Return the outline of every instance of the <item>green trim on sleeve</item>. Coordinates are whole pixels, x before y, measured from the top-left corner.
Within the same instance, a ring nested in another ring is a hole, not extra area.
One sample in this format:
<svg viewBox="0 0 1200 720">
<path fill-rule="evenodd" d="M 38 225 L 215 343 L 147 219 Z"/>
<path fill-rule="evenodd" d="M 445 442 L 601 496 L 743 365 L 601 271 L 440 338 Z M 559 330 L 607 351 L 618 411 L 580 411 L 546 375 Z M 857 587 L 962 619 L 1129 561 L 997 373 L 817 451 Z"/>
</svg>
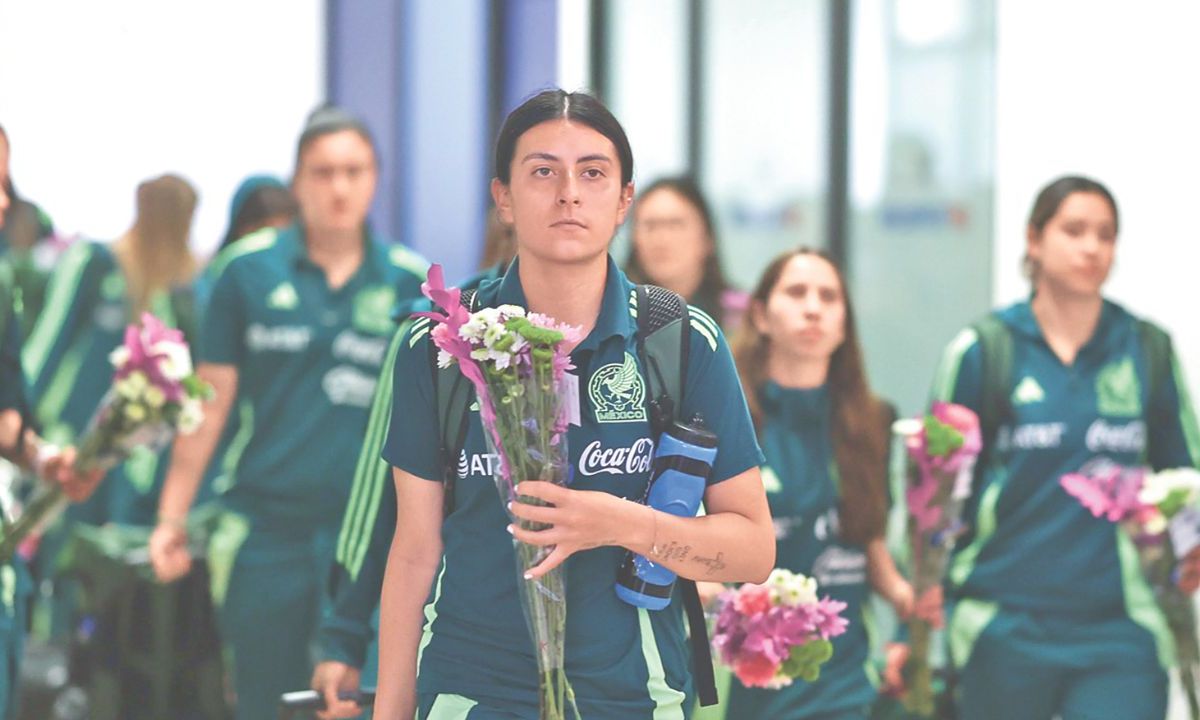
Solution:
<svg viewBox="0 0 1200 720">
<path fill-rule="evenodd" d="M 278 228 L 266 227 L 244 236 L 225 248 L 216 255 L 204 271 L 211 278 L 217 278 L 231 262 L 239 257 L 268 249 L 274 246 L 279 234 Z"/>
<path fill-rule="evenodd" d="M 390 247 L 388 251 L 389 260 L 394 266 L 408 271 L 423 280 L 426 278 L 430 264 L 425 258 L 403 245 L 397 244 Z"/>
<path fill-rule="evenodd" d="M 378 380 L 362 448 L 359 455 L 352 487 L 338 540 L 336 560 L 345 567 L 352 580 L 356 579 L 366 557 L 385 484 L 388 480 L 390 466 L 381 456 L 390 423 L 393 397 L 393 378 L 396 355 L 407 332 L 406 322 L 393 336 Z"/>
<path fill-rule="evenodd" d="M 932 386 L 932 395 L 934 400 L 951 401 L 957 384 L 963 358 L 968 350 L 978 342 L 979 338 L 975 330 L 971 328 L 966 328 L 960 332 L 945 350 Z"/>
<path fill-rule="evenodd" d="M 62 331 L 75 300 L 84 271 L 93 255 L 94 249 L 91 243 L 81 241 L 70 248 L 63 257 L 61 263 L 51 278 L 42 312 L 25 345 L 22 356 L 22 363 L 26 376 L 31 382 L 36 381 L 43 370 L 53 346 Z"/>
<path fill-rule="evenodd" d="M 1200 468 L 1200 432 L 1190 395 L 1189 387 L 1177 357 L 1172 352 L 1171 364 L 1179 407 L 1179 422 L 1185 438 L 1189 456 L 1193 465 Z"/>
</svg>

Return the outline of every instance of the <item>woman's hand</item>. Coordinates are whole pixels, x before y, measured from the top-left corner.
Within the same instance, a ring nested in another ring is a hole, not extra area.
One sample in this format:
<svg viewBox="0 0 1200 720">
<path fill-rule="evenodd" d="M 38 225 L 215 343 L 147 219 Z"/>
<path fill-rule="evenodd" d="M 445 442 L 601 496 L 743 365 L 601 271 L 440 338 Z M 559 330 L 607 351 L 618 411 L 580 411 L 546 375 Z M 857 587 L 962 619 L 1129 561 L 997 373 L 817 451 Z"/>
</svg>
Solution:
<svg viewBox="0 0 1200 720">
<path fill-rule="evenodd" d="M 42 445 L 39 451 L 39 460 L 36 464 L 39 474 L 44 480 L 58 486 L 71 502 L 81 502 L 89 497 L 94 491 L 105 474 L 98 469 L 85 473 L 80 473 L 76 467 L 77 454 L 73 447 L 59 449 L 50 445 Z"/>
<path fill-rule="evenodd" d="M 1180 590 L 1186 594 L 1193 594 L 1200 586 L 1200 546 L 1197 546 L 1178 562 L 1178 577 L 1177 584 Z"/>
<path fill-rule="evenodd" d="M 650 509 L 605 492 L 576 490 L 543 481 L 523 481 L 517 485 L 517 499 L 508 507 L 513 516 L 522 520 L 551 525 L 547 529 L 535 531 L 524 529 L 517 522 L 508 526 L 509 531 L 519 541 L 538 546 L 554 546 L 546 558 L 526 574 L 527 579 L 538 578 L 561 564 L 576 552 L 603 546 L 620 544 L 620 535 L 629 532 L 628 526 L 641 520 L 648 526 L 652 521 Z M 550 506 L 541 506 L 522 502 L 522 496 L 542 500 Z M 624 525 L 625 531 L 618 531 Z"/>
<path fill-rule="evenodd" d="M 168 583 L 185 576 L 191 568 L 191 556 L 188 546 L 188 536 L 181 522 L 160 522 L 152 532 L 149 542 L 150 561 L 159 582 Z"/>
<path fill-rule="evenodd" d="M 899 697 L 903 695 L 905 688 L 903 677 L 903 669 L 908 660 L 910 654 L 909 645 L 902 643 L 888 643 L 885 649 L 885 667 L 882 675 L 883 685 L 880 689 L 881 693 Z"/>
</svg>

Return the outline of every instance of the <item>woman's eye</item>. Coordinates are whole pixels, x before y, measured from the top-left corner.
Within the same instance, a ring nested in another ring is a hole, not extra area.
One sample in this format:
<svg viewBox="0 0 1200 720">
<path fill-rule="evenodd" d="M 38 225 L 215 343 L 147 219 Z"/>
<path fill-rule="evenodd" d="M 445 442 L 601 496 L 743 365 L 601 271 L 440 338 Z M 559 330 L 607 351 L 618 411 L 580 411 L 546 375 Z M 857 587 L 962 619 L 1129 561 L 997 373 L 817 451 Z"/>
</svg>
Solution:
<svg viewBox="0 0 1200 720">
<path fill-rule="evenodd" d="M 548 177 L 552 174 L 550 168 L 546 167 L 539 167 L 534 169 L 533 174 L 539 177 Z"/>
<path fill-rule="evenodd" d="M 604 176 L 603 171 L 598 168 L 589 168 L 583 172 L 583 175 L 588 178 L 593 179 L 599 178 Z"/>
</svg>

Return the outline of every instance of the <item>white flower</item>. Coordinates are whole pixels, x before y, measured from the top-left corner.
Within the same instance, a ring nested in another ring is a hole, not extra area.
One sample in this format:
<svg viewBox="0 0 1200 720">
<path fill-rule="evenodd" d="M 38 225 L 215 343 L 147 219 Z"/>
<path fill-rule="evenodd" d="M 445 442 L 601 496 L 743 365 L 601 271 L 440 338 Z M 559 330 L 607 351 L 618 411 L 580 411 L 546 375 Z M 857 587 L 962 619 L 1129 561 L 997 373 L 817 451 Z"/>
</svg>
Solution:
<svg viewBox="0 0 1200 720">
<path fill-rule="evenodd" d="M 134 371 L 125 378 L 117 382 L 114 387 L 118 395 L 130 400 L 138 399 L 148 386 L 146 376 L 140 371 Z"/>
<path fill-rule="evenodd" d="M 919 434 L 924 428 L 924 424 L 922 420 L 915 418 L 903 418 L 895 421 L 892 426 L 892 430 L 893 434 L 903 437 L 910 437 Z"/>
<path fill-rule="evenodd" d="M 152 385 L 145 389 L 144 396 L 145 402 L 150 408 L 157 409 L 162 408 L 166 401 L 165 393 L 157 386 Z"/>
<path fill-rule="evenodd" d="M 199 400 L 191 398 L 185 398 L 182 403 L 180 415 L 178 421 L 178 428 L 181 434 L 191 434 L 195 432 L 204 420 L 204 416 L 201 404 Z"/>
<path fill-rule="evenodd" d="M 499 314 L 507 318 L 518 317 L 525 317 L 525 309 L 519 306 L 508 304 L 497 307 L 496 309 Z"/>
<path fill-rule="evenodd" d="M 1157 536 L 1166 532 L 1169 524 L 1167 518 L 1160 512 L 1155 512 L 1151 518 L 1144 523 L 1142 529 L 1147 535 Z"/>
<path fill-rule="evenodd" d="M 792 573 L 783 569 L 775 568 L 770 573 L 766 583 L 767 586 L 781 590 L 786 589 L 792 577 Z"/>
<path fill-rule="evenodd" d="M 793 606 L 817 603 L 818 586 L 816 580 L 802 575 L 797 575 L 789 584 L 784 594 L 784 600 L 786 604 Z"/>
<path fill-rule="evenodd" d="M 129 402 L 125 405 L 124 410 L 125 417 L 130 421 L 136 423 L 143 421 L 147 417 L 147 412 L 145 407 L 138 403 Z"/>
<path fill-rule="evenodd" d="M 1194 505 L 1200 497 L 1200 472 L 1193 468 L 1184 467 L 1165 470 L 1146 477 L 1139 493 L 1139 501 L 1147 505 L 1158 505 L 1166 501 L 1173 495 L 1182 495 L 1184 499 L 1184 506 Z"/>
<path fill-rule="evenodd" d="M 109 355 L 109 359 L 112 365 L 119 370 L 129 361 L 130 353 L 128 349 L 122 345 L 113 350 Z"/>
<path fill-rule="evenodd" d="M 193 370 L 190 355 L 186 346 L 177 342 L 167 341 L 160 341 L 151 347 L 151 352 L 156 355 L 161 355 L 159 361 L 159 369 L 167 379 L 177 382 L 181 381 L 192 374 Z"/>
<path fill-rule="evenodd" d="M 447 351 L 438 349 L 437 363 L 438 367 L 444 369 L 449 367 L 454 363 L 454 358 Z"/>
<path fill-rule="evenodd" d="M 496 324 L 488 327 L 483 336 L 483 342 L 486 348 L 493 348 L 500 340 L 508 335 L 508 330 L 504 325 Z"/>
</svg>

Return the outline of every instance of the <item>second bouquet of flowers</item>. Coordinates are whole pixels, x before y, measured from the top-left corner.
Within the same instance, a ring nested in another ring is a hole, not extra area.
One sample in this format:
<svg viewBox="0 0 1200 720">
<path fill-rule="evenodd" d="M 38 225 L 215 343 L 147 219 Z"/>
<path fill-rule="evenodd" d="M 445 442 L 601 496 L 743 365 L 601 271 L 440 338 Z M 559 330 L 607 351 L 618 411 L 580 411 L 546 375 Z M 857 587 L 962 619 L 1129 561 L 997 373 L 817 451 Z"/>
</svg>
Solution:
<svg viewBox="0 0 1200 720">
<path fill-rule="evenodd" d="M 512 304 L 470 312 L 460 304 L 461 292 L 456 288 L 446 288 L 441 267 L 433 265 L 421 290 L 441 311 L 418 314 L 436 322 L 430 334 L 438 352 L 438 365 L 443 368 L 456 364 L 475 389 L 488 449 L 499 457 L 494 480 L 504 507 L 519 497 L 521 481 L 538 480 L 566 486 L 570 467 L 567 451 L 567 414 L 561 385 L 571 364 L 567 348 L 581 339 L 579 330 Z M 514 541 L 522 606 L 532 638 L 539 671 L 540 713 L 542 720 L 566 720 L 569 707 L 578 718 L 573 692 L 565 674 L 564 652 L 566 621 L 565 567 L 559 566 L 537 579 L 525 579 L 526 572 L 544 559 L 554 547 L 538 547 Z M 509 516 L 527 530 L 542 530 L 546 526 Z"/>
<path fill-rule="evenodd" d="M 181 331 L 167 327 L 153 315 L 145 313 L 140 324 L 127 327 L 123 344 L 111 353 L 110 360 L 115 370 L 112 388 L 102 401 L 80 439 L 76 469 L 83 474 L 97 471 L 106 472 L 125 460 L 136 447 L 145 447 L 157 452 L 166 447 L 177 432 L 188 434 L 195 431 L 203 420 L 202 401 L 211 395 L 213 389 L 193 372 L 189 348 Z M 50 521 L 65 507 L 67 500 L 59 488 L 42 483 L 20 517 L 5 529 L 0 544 L 0 562 L 7 561 L 22 541 Z"/>
<path fill-rule="evenodd" d="M 849 622 L 839 614 L 847 607 L 844 603 L 827 598 L 818 599 L 816 580 L 781 569 L 774 569 L 765 584 L 744 584 L 735 590 L 726 590 L 719 598 L 720 606 L 715 623 L 712 643 L 718 657 L 745 686 L 776 689 L 788 686 L 797 678 L 810 682 L 818 680 L 821 666 L 833 656 L 831 639 L 845 632 Z"/>
</svg>

